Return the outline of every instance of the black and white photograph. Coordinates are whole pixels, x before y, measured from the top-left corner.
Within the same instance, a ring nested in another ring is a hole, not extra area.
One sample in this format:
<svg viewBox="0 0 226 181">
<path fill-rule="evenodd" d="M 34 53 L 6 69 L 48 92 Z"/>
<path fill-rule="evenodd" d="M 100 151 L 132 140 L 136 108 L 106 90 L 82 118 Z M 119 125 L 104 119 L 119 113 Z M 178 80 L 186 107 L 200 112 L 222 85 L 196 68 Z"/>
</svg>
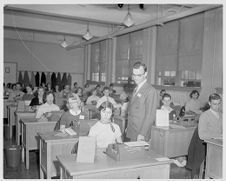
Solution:
<svg viewBox="0 0 226 181">
<path fill-rule="evenodd" d="M 136 1 L 55 1 L 51 0 L 43 1 L 14 1 L 4 0 L 1 4 L 2 25 L 1 82 L 3 86 L 1 102 L 2 135 L 1 164 L 1 179 L 149 179 L 224 179 L 223 171 L 225 168 L 223 143 L 225 124 L 223 120 L 223 43 L 224 5 L 223 1 Z"/>
</svg>

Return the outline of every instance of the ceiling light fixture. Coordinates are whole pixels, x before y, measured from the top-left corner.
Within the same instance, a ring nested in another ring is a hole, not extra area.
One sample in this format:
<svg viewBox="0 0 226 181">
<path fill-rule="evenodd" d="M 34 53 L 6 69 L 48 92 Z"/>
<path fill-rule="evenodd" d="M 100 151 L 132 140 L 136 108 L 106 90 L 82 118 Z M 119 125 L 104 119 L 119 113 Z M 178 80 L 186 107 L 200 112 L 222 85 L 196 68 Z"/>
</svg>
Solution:
<svg viewBox="0 0 226 181">
<path fill-rule="evenodd" d="M 87 24 L 87 30 L 85 34 L 83 36 L 84 39 L 88 41 L 89 40 L 93 38 L 93 36 L 89 31 L 89 24 Z"/>
<path fill-rule="evenodd" d="M 64 39 L 60 44 L 61 47 L 66 48 L 68 45 L 65 38 L 65 34 L 64 36 Z"/>
<path fill-rule="evenodd" d="M 132 27 L 130 26 L 134 25 L 134 23 L 132 17 L 130 13 L 130 9 L 128 4 L 128 12 L 123 22 L 123 24 L 127 26 L 128 27 Z"/>
</svg>

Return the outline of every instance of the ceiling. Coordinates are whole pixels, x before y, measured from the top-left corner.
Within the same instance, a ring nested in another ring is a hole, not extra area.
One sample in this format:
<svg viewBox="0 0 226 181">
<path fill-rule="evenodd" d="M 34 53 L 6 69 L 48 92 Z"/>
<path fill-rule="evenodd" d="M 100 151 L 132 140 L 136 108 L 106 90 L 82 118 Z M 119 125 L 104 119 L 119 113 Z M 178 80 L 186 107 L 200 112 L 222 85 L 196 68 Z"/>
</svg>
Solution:
<svg viewBox="0 0 226 181">
<path fill-rule="evenodd" d="M 37 34 L 53 34 L 58 36 L 57 41 L 62 40 L 65 35 L 67 40 L 71 38 L 71 43 L 84 41 L 81 37 L 86 33 L 88 24 L 90 33 L 95 37 L 101 37 L 127 28 L 122 23 L 128 12 L 128 7 L 129 7 L 132 18 L 135 24 L 134 26 L 140 25 L 156 19 L 180 13 L 201 5 L 181 4 L 162 4 L 158 5 L 154 4 L 129 4 L 121 4 L 121 9 L 118 4 L 47 4 L 14 4 L 4 5 L 4 26 L 5 30 L 11 31 L 15 30 L 23 32 L 34 32 Z"/>
</svg>

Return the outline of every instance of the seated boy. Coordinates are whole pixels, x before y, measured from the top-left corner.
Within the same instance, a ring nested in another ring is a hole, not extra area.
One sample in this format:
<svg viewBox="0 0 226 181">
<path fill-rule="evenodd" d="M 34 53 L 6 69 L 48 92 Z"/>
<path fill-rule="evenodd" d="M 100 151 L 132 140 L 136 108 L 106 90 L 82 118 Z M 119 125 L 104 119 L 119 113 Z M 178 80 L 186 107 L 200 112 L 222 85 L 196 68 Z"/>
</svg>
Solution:
<svg viewBox="0 0 226 181">
<path fill-rule="evenodd" d="M 162 101 L 163 105 L 161 106 L 161 110 L 165 111 L 165 112 L 169 113 L 169 120 L 173 120 L 177 118 L 176 111 L 172 108 L 171 108 L 170 104 L 171 106 L 171 98 L 170 94 L 166 93 L 162 96 Z"/>
<path fill-rule="evenodd" d="M 201 140 L 216 138 L 214 139 L 222 139 L 222 131 L 223 127 L 222 118 L 222 114 L 220 111 L 221 102 L 221 98 L 219 94 L 214 93 L 209 96 L 209 101 L 210 109 L 204 112 L 200 115 L 198 129 L 198 133 Z"/>
</svg>

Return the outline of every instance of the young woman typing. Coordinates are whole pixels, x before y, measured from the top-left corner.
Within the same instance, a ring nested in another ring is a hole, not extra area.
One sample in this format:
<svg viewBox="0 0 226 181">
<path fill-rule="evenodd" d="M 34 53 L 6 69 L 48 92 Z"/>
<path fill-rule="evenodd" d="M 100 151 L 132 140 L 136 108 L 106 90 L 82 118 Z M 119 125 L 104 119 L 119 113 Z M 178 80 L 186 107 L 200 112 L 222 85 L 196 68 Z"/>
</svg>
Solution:
<svg viewBox="0 0 226 181">
<path fill-rule="evenodd" d="M 121 143 L 122 141 L 121 136 L 122 134 L 119 126 L 113 122 L 114 118 L 114 108 L 112 103 L 105 101 L 107 102 L 103 102 L 99 108 L 100 114 L 100 119 L 96 124 L 92 126 L 90 130 L 89 135 L 90 136 L 96 137 L 96 141 L 98 149 L 99 148 L 105 148 L 110 144 L 118 142 Z"/>
</svg>

